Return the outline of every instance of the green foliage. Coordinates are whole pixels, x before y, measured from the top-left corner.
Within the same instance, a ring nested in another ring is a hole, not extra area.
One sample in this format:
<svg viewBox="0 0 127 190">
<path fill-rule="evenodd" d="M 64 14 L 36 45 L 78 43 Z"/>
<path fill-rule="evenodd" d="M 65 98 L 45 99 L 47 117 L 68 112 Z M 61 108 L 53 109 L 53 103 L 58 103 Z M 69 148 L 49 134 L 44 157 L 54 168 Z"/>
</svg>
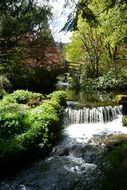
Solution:
<svg viewBox="0 0 127 190">
<path fill-rule="evenodd" d="M 27 122 L 28 125 L 30 125 L 30 129 L 25 133 L 20 135 L 18 138 L 19 142 L 23 145 L 22 146 L 27 148 L 28 149 L 34 148 L 34 149 L 38 147 L 43 148 L 43 146 L 49 143 L 50 136 L 51 132 L 53 133 L 58 130 L 58 123 L 61 124 L 58 122 L 61 116 L 59 116 L 51 103 L 44 103 L 44 104 L 33 109 L 29 112 L 29 116 Z"/>
<path fill-rule="evenodd" d="M 51 98 L 51 99 L 56 105 L 57 102 L 61 105 L 65 106 L 66 104 L 66 99 L 67 95 L 66 95 L 65 91 L 59 90 L 61 91 L 55 91 L 46 97 Z M 56 101 L 56 102 L 55 103 L 55 101 Z"/>
<path fill-rule="evenodd" d="M 26 150 L 20 145 L 22 144 L 19 144 L 15 138 L 11 138 L 7 139 L 2 138 L 1 140 L 0 138 L 0 161 L 1 159 L 0 167 L 4 162 L 5 164 L 7 160 L 7 163 L 9 159 L 9 162 L 11 158 L 12 160 L 16 158 L 15 157 L 18 155 L 20 156 L 22 151 L 22 153 Z"/>
<path fill-rule="evenodd" d="M 71 43 L 67 44 L 67 46 L 66 44 L 64 48 L 65 54 L 65 55 L 69 61 L 76 61 L 74 62 L 78 61 L 76 62 L 80 61 L 81 57 L 82 55 L 83 57 L 83 50 L 82 52 L 83 43 L 81 39 L 80 40 L 80 36 L 79 32 L 75 31 L 77 32 L 73 32 L 71 39 Z"/>
<path fill-rule="evenodd" d="M 126 45 L 127 33 L 127 22 L 126 24 L 127 16 L 127 4 L 125 1 L 121 1 L 118 3 L 115 2 L 108 10 L 108 12 L 106 8 L 110 1 L 109 2 L 101 0 L 95 0 L 91 1 L 79 2 L 79 5 L 82 4 L 82 7 L 79 7 L 79 11 L 77 11 L 76 20 L 78 31 L 73 32 L 70 43 L 66 45 L 65 50 L 66 59 L 70 61 L 69 66 L 71 66 L 71 62 L 76 62 L 75 66 L 75 70 L 78 71 L 79 79 L 77 83 L 82 86 L 85 86 L 89 78 L 97 78 L 99 79 L 93 81 L 95 84 L 94 88 L 101 89 L 101 88 L 106 89 L 114 89 L 113 85 L 117 90 L 117 86 L 120 90 L 125 82 L 123 89 L 125 89 L 126 85 L 126 81 L 122 74 L 123 72 L 125 77 L 124 68 L 120 75 L 122 76 L 114 77 L 112 72 L 110 73 L 111 68 L 115 68 L 115 70 L 119 70 L 120 67 L 124 67 L 126 64 L 126 54 L 127 49 Z M 98 24 L 91 24 L 91 22 L 86 22 L 89 20 L 82 13 L 87 10 L 91 10 L 93 14 L 91 15 L 97 15 Z M 72 81 L 72 83 L 75 83 L 75 75 Z M 98 78 L 99 76 L 103 77 Z"/>
<path fill-rule="evenodd" d="M 54 137 L 55 137 L 60 128 L 61 124 L 61 118 L 63 111 L 64 107 L 62 106 L 64 101 L 65 95 L 65 93 L 61 92 L 55 92 L 48 96 L 51 97 L 53 97 L 52 98 L 41 105 L 36 107 L 37 108 L 32 109 L 29 111 L 29 115 L 27 121 L 27 125 L 30 126 L 30 129 L 25 133 L 18 136 L 17 139 L 22 146 L 28 149 L 37 149 L 37 147 L 43 148 L 43 146 L 48 145 L 51 139 L 52 141 Z"/>
<path fill-rule="evenodd" d="M 80 64 L 75 65 L 78 67 L 76 69 L 82 70 L 81 69 L 85 70 L 84 72 L 84 76 L 89 77 L 89 75 L 93 78 L 98 77 L 101 69 L 101 64 L 104 52 L 103 47 L 103 42 L 102 44 L 103 36 L 101 31 L 100 33 L 100 29 L 98 25 L 98 27 L 93 27 L 93 28 L 84 20 L 79 15 L 78 22 L 78 31 L 74 32 L 72 36 L 71 41 L 65 48 L 65 51 L 67 59 L 71 62 L 71 61 L 75 61 Z"/>
<path fill-rule="evenodd" d="M 80 87 L 80 76 L 81 76 L 79 72 L 75 71 L 73 71 L 72 73 L 71 71 L 69 78 L 68 77 L 68 81 L 70 85 L 70 86 L 78 88 Z"/>
<path fill-rule="evenodd" d="M 116 90 L 115 89 L 117 90 L 120 89 L 118 90 L 122 89 L 126 89 L 127 83 L 127 82 L 126 78 L 122 77 L 117 74 L 117 76 L 114 70 L 109 71 L 106 75 L 105 75 L 101 77 L 99 77 L 96 81 L 96 88 L 99 89 L 103 89 L 107 90 L 105 89 L 109 90 L 112 89 Z"/>
<path fill-rule="evenodd" d="M 4 97 L 2 101 L 4 102 L 8 102 L 15 103 L 15 102 L 21 104 L 25 104 L 31 101 L 34 101 L 41 102 L 41 101 L 44 97 L 42 94 L 38 93 L 34 93 L 27 90 L 17 90 L 15 91 L 11 94 L 9 94 L 5 96 Z"/>
<path fill-rule="evenodd" d="M 94 79 L 83 80 L 81 83 L 82 88 L 86 89 L 87 90 L 121 90 L 126 89 L 127 85 L 127 81 L 125 77 L 121 76 L 121 71 L 117 72 L 113 69 L 110 70 L 110 71 L 102 76 L 97 78 L 93 80 Z"/>
<path fill-rule="evenodd" d="M 6 1 L 2 6 L 4 7 L 0 15 L 1 23 L 0 32 L 2 37 L 0 41 L 0 44 L 2 48 L 1 54 L 2 52 L 2 57 L 5 58 L 5 55 L 9 56 L 11 56 L 7 53 L 9 49 L 10 50 L 12 50 L 14 48 L 19 45 L 19 41 L 25 37 L 23 36 L 29 33 L 30 35 L 34 33 L 38 34 L 39 32 L 38 27 L 41 29 L 48 23 L 46 22 L 49 16 L 51 16 L 51 12 L 49 7 L 47 6 L 38 6 L 35 1 L 28 1 L 24 0 L 21 2 L 17 1 Z M 6 54 L 5 54 L 4 53 L 6 52 Z"/>
<path fill-rule="evenodd" d="M 17 134 L 19 134 L 23 132 L 27 129 L 27 127 L 25 123 L 25 120 L 27 117 L 28 112 L 26 111 L 30 108 L 26 105 L 24 105 L 20 104 L 20 105 L 16 103 L 10 103 L 4 104 L 1 100 L 0 105 L 0 138 L 11 138 L 13 135 L 13 137 Z"/>
<path fill-rule="evenodd" d="M 8 67 L 8 71 L 7 76 L 11 82 L 12 84 L 13 89 L 26 89 L 34 91 L 47 91 L 53 88 L 53 86 L 56 82 L 56 71 L 49 70 L 46 68 L 38 66 L 27 65 L 27 63 L 21 63 L 16 61 L 16 62 L 11 63 Z M 22 69 L 19 69 L 20 68 Z"/>
<path fill-rule="evenodd" d="M 13 156 L 15 159 L 15 156 L 22 154 L 23 151 L 29 152 L 35 152 L 49 146 L 50 144 L 54 142 L 57 135 L 62 125 L 61 121 L 63 113 L 65 102 L 65 96 L 66 98 L 65 92 L 61 91 L 55 92 L 49 95 L 50 99 L 45 101 L 45 102 L 34 108 L 31 108 L 25 104 L 20 103 L 26 103 L 32 98 L 40 100 L 43 96 L 40 94 L 22 90 L 18 90 L 13 93 L 9 95 L 7 95 L 4 99 L 0 101 L 0 158 L 2 163 L 5 158 L 9 161 L 9 158 Z"/>
<path fill-rule="evenodd" d="M 54 54 L 59 56 L 61 54 L 52 52 L 52 48 L 56 49 L 56 44 L 54 40 L 50 29 L 48 20 L 52 17 L 51 8 L 49 4 L 45 5 L 43 3 L 38 5 L 37 1 L 26 0 L 22 0 L 20 3 L 18 0 L 12 1 L 7 1 L 0 3 L 0 9 L 2 9 L 0 16 L 0 62 L 2 66 L 0 69 L 7 77 L 11 83 L 13 90 L 20 89 L 26 89 L 34 91 L 42 91 L 50 89 L 48 88 L 53 88 L 53 86 L 56 81 L 56 71 L 50 72 L 53 66 L 54 60 Z M 52 55 L 53 56 L 49 56 L 49 50 Z"/>
<path fill-rule="evenodd" d="M 115 100 L 116 102 L 121 104 L 122 102 L 125 103 L 127 102 L 127 95 L 123 94 L 118 94 L 120 95 L 116 95 Z"/>
<path fill-rule="evenodd" d="M 101 5 L 103 4 L 103 6 L 100 13 L 102 13 L 101 14 L 105 12 L 106 13 L 110 10 L 111 10 L 116 6 L 118 6 L 121 10 L 121 6 L 122 8 L 123 4 L 127 4 L 126 0 L 120 0 L 122 1 L 114 0 L 109 0 L 105 1 L 97 0 L 81 0 L 76 3 L 72 0 L 65 0 L 65 8 L 69 3 L 69 7 L 71 3 L 73 5 L 71 6 L 76 6 L 75 10 L 75 14 L 74 15 L 72 11 L 68 16 L 68 19 L 64 27 L 63 26 L 63 30 L 68 30 L 72 31 L 73 30 L 77 30 L 78 21 L 78 17 L 80 13 L 82 17 L 82 18 L 86 19 L 86 21 L 90 24 L 94 26 L 98 25 L 100 23 L 98 18 L 98 14 L 94 14 L 96 13 L 92 6 L 91 8 L 91 3 L 96 3 L 98 8 L 99 6 L 97 5 Z"/>
<path fill-rule="evenodd" d="M 110 166 L 109 168 L 108 166 L 106 170 L 104 170 L 105 178 L 102 189 L 104 189 L 104 190 L 108 188 L 110 190 L 114 189 L 117 190 L 126 189 L 127 183 L 126 179 L 127 173 L 127 135 L 123 134 L 119 134 L 121 135 L 116 135 L 112 137 L 109 137 L 109 140 L 107 144 L 108 145 L 108 149 L 106 155 L 105 154 L 107 162 L 111 165 Z"/>
</svg>

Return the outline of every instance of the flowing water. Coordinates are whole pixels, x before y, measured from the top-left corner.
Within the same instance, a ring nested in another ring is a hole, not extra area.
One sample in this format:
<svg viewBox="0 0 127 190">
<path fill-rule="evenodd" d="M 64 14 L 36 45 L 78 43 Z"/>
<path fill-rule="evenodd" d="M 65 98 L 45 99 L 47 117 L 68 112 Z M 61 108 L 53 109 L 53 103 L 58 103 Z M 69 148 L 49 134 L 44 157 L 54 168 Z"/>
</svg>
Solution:
<svg viewBox="0 0 127 190">
<path fill-rule="evenodd" d="M 0 183 L 0 190 L 101 190 L 101 182 L 103 179 L 103 173 L 102 171 L 106 164 L 102 156 L 104 151 L 105 145 L 100 141 L 103 139 L 112 134 L 127 133 L 127 128 L 123 127 L 121 122 L 122 114 L 122 106 L 110 106 L 89 108 L 85 107 L 79 109 L 74 106 L 73 107 L 69 105 L 65 110 L 64 123 L 65 127 L 62 132 L 62 140 L 54 147 L 52 152 L 49 157 L 44 160 L 40 161 L 36 163 L 30 168 L 23 171 L 16 177 L 9 180 L 4 181 Z"/>
<path fill-rule="evenodd" d="M 65 116 L 66 125 L 70 124 L 81 123 L 98 123 L 109 122 L 113 120 L 118 118 L 118 116 L 122 114 L 122 106 L 113 106 L 115 107 L 110 106 L 106 106 L 104 107 L 98 107 L 88 108 L 84 107 L 83 109 L 74 109 L 70 107 L 66 108 L 65 113 L 66 118 Z"/>
</svg>

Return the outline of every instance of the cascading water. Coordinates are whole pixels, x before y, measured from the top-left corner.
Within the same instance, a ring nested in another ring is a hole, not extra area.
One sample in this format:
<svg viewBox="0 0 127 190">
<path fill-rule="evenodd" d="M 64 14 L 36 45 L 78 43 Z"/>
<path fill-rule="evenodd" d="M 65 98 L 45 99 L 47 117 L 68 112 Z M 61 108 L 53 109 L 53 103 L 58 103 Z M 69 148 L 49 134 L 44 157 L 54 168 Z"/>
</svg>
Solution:
<svg viewBox="0 0 127 190">
<path fill-rule="evenodd" d="M 0 183 L 0 190 L 101 190 L 101 180 L 103 179 L 103 175 L 100 169 L 101 168 L 105 167 L 105 163 L 103 159 L 102 154 L 104 150 L 104 143 L 100 144 L 98 140 L 112 134 L 127 133 L 127 128 L 123 127 L 121 123 L 122 113 L 122 106 L 115 106 L 113 107 L 109 106 L 107 107 L 103 107 L 88 109 L 90 108 L 85 108 L 78 110 L 70 108 L 70 107 L 65 110 L 65 115 L 64 119 L 69 126 L 63 130 L 63 140 L 56 146 L 54 148 L 50 156 L 44 160 L 37 163 L 32 167 L 22 172 L 14 179 L 8 180 Z"/>
<path fill-rule="evenodd" d="M 122 115 L 122 105 L 118 105 L 120 106 L 113 106 L 115 107 L 110 106 L 100 107 L 88 108 L 84 107 L 83 109 L 76 109 L 69 107 L 66 108 L 65 113 L 65 123 L 66 125 L 70 124 L 81 123 L 91 123 L 104 122 L 106 123 L 118 118 L 119 115 Z"/>
</svg>

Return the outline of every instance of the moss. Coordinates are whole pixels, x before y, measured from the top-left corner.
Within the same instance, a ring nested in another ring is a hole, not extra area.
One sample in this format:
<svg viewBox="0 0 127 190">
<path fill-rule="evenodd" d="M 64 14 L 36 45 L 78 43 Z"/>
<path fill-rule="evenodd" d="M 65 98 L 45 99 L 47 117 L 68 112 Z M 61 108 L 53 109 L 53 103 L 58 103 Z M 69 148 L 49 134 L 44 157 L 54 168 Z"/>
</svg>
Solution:
<svg viewBox="0 0 127 190">
<path fill-rule="evenodd" d="M 127 116 L 123 116 L 122 119 L 122 124 L 123 126 L 127 126 Z"/>
<path fill-rule="evenodd" d="M 122 143 L 127 141 L 127 134 L 115 134 L 117 135 L 113 135 L 108 137 L 103 140 L 103 142 L 106 146 L 108 148 L 109 147 L 110 148 L 114 146 L 116 146 Z"/>
<path fill-rule="evenodd" d="M 127 95 L 119 94 L 121 95 L 116 95 L 115 100 L 117 103 L 121 102 L 122 99 L 127 98 Z"/>
</svg>

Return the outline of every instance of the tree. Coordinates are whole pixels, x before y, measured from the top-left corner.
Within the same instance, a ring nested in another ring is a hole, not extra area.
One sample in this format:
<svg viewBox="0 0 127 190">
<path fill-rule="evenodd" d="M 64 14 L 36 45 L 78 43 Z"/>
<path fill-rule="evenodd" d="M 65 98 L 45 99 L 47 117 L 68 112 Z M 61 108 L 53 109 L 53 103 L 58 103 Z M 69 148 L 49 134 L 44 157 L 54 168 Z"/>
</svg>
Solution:
<svg viewBox="0 0 127 190">
<path fill-rule="evenodd" d="M 37 35 L 38 31 L 39 31 L 44 27 L 44 23 L 46 23 L 48 19 L 49 15 L 50 17 L 51 15 L 49 7 L 44 6 L 40 7 L 35 4 L 34 1 L 28 0 L 30 1 L 24 0 L 23 0 L 19 2 L 18 0 L 12 0 L 14 1 L 7 0 L 9 1 L 2 1 L 0 5 L 1 9 L 0 21 L 1 25 L 0 30 L 0 52 L 1 62 L 4 63 L 8 63 L 9 61 L 10 55 L 15 52 L 16 52 L 17 48 L 22 48 L 23 44 L 22 42 L 33 40 Z M 30 36 L 27 35 L 31 35 L 31 40 L 30 37 Z"/>
<path fill-rule="evenodd" d="M 91 3 L 95 2 L 92 0 L 77 0 L 79 1 L 73 0 L 65 0 L 65 4 L 64 7 L 72 5 L 71 6 L 71 7 L 75 6 L 75 7 L 74 11 L 69 14 L 68 17 L 67 21 L 63 28 L 63 30 L 68 30 L 66 31 L 72 30 L 70 31 L 77 30 L 78 18 L 79 15 L 81 15 L 83 19 L 86 19 L 90 24 L 95 25 L 99 24 L 98 19 L 98 14 L 94 14 L 96 13 L 91 8 Z M 108 1 L 103 1 L 103 5 L 104 4 L 103 8 L 99 14 L 106 12 L 109 10 L 110 10 L 116 6 L 118 6 L 120 10 L 123 5 L 123 4 L 127 4 L 127 1 L 125 0 L 106 0 Z M 127 8 L 126 9 L 127 11 Z"/>
<path fill-rule="evenodd" d="M 103 45 L 102 40 L 103 42 L 103 37 L 101 33 L 99 32 L 97 28 L 93 28 L 86 22 L 80 17 L 78 21 L 78 31 L 73 34 L 71 43 L 65 48 L 67 58 L 69 58 L 71 62 L 76 60 L 80 64 L 79 67 L 80 69 L 85 66 L 86 71 L 87 69 L 86 77 L 92 77 L 94 78 L 99 76 L 100 65 L 101 57 L 103 53 Z"/>
<path fill-rule="evenodd" d="M 14 0 L 8 0 L 6 1 L 1 1 L 0 6 L 1 11 L 0 14 L 0 61 L 2 65 L 6 65 L 5 66 L 4 74 L 6 72 L 7 76 L 13 84 L 13 88 L 25 88 L 35 90 L 40 90 L 45 88 L 49 88 L 51 83 L 52 85 L 55 80 L 56 72 L 52 70 L 54 61 L 50 56 L 55 57 L 55 52 L 51 51 L 49 57 L 49 49 L 56 49 L 56 44 L 49 28 L 48 20 L 52 16 L 51 12 L 51 8 L 47 5 L 43 5 L 41 6 L 36 4 L 35 0 L 20 0 L 22 1 Z M 59 58 L 61 53 L 56 53 Z M 62 60 L 59 59 L 57 63 Z M 43 82 L 43 87 L 41 86 Z"/>
<path fill-rule="evenodd" d="M 78 18 L 77 27 L 77 31 L 73 33 L 71 42 L 66 48 L 66 55 L 70 60 L 78 59 L 80 63 L 81 62 L 84 63 L 85 69 L 91 69 L 91 72 L 92 71 L 90 75 L 95 77 L 99 76 L 100 70 L 101 72 L 107 68 L 110 69 L 114 63 L 118 60 L 118 56 L 120 51 L 121 46 L 122 46 L 126 43 L 127 35 L 127 25 L 126 23 L 127 19 L 127 15 L 126 8 L 127 10 L 127 5 L 126 3 L 122 3 L 120 7 L 116 4 L 111 8 L 107 9 L 104 8 L 107 7 L 107 3 L 101 0 L 93 0 L 91 4 L 89 2 L 89 7 L 92 12 L 96 15 L 98 15 L 97 19 L 99 24 L 91 24 L 87 19 L 83 19 L 81 14 Z"/>
</svg>

